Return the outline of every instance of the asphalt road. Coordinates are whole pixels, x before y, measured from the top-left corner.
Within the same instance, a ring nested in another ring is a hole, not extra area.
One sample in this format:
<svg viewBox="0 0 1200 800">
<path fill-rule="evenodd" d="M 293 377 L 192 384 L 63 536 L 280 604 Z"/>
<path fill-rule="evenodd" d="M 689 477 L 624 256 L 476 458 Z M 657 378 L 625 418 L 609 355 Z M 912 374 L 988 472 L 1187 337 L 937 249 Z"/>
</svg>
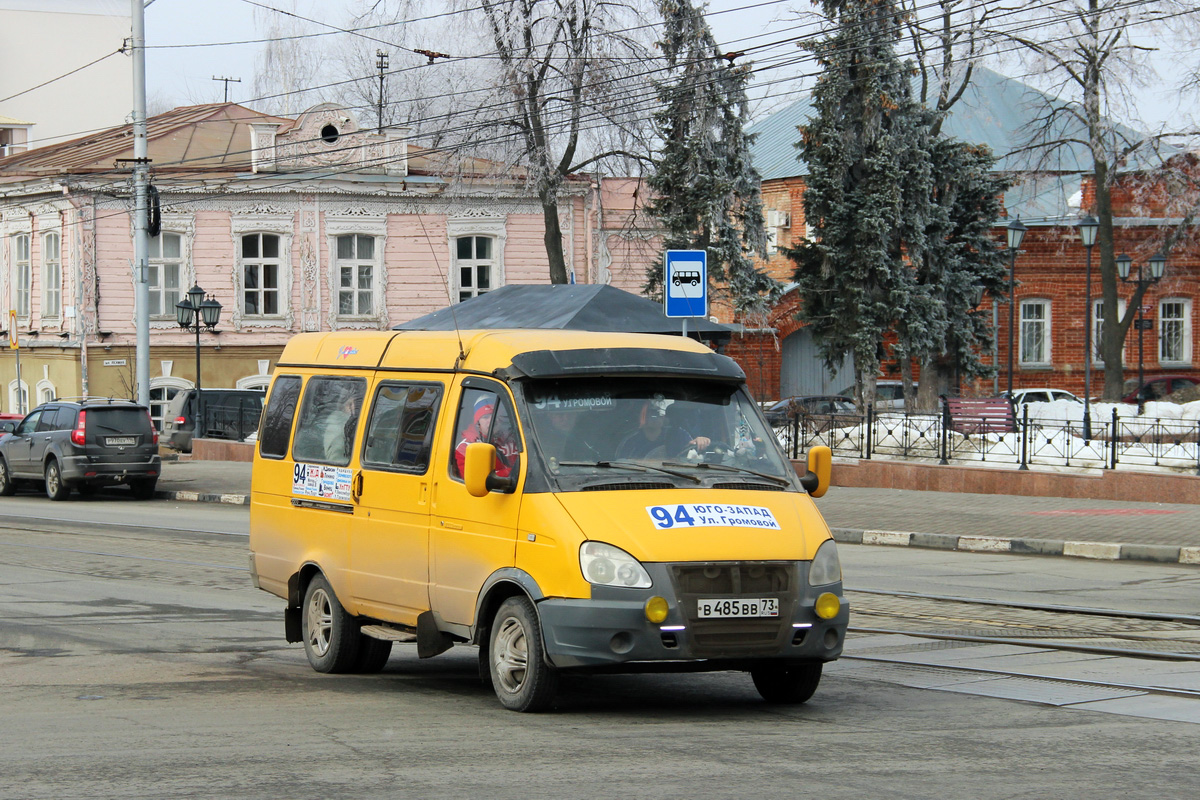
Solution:
<svg viewBox="0 0 1200 800">
<path fill-rule="evenodd" d="M 283 642 L 280 601 L 250 587 L 245 564 L 245 508 L 112 501 L 70 504 L 72 511 L 33 497 L 3 500 L 0 523 L 0 798 L 345 797 L 929 798 L 1187 797 L 1200 782 L 1200 726 L 1117 708 L 1102 709 L 1020 695 L 992 696 L 976 682 L 943 677 L 965 648 L 893 641 L 891 652 L 926 650 L 927 662 L 906 667 L 849 658 L 830 666 L 815 698 L 803 707 L 765 706 L 744 674 L 597 676 L 567 679 L 554 713 L 524 716 L 503 710 L 475 676 L 475 650 L 463 647 L 425 662 L 400 645 L 382 675 L 363 677 L 318 675 L 308 667 L 301 647 Z M 847 584 L 860 588 L 1041 600 L 1116 608 L 1200 609 L 1200 572 L 1194 568 L 849 546 L 842 548 Z M 1150 663 L 1122 658 L 1086 662 L 1135 683 Z M 859 634 L 846 647 L 879 654 L 889 643 Z M 1166 698 L 1159 704 L 1187 710 L 1187 699 Z M 1058 654 L 1057 662 L 1085 663 L 1080 654 Z"/>
</svg>

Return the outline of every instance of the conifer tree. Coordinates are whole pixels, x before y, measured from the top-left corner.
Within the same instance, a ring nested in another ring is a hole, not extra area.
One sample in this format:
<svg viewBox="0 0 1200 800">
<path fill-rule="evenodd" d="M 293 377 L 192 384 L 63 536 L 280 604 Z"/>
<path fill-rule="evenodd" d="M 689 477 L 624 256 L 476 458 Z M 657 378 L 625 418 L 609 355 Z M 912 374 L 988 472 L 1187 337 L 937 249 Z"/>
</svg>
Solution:
<svg viewBox="0 0 1200 800">
<path fill-rule="evenodd" d="M 663 107 L 653 117 L 662 144 L 648 182 L 655 195 L 647 207 L 667 231 L 663 249 L 706 249 L 710 282 L 723 286 L 735 311 L 740 316 L 775 302 L 780 292 L 779 284 L 754 266 L 750 252 L 765 254 L 766 242 L 759 177 L 751 165 L 749 150 L 752 139 L 745 131 L 748 115 L 748 102 L 745 89 L 750 72 L 748 65 L 736 65 L 734 54 L 722 55 L 702 12 L 688 0 L 656 0 L 666 28 L 660 45 L 668 75 L 655 86 Z M 653 296 L 662 293 L 662 262 L 648 266 L 646 292 Z"/>
</svg>

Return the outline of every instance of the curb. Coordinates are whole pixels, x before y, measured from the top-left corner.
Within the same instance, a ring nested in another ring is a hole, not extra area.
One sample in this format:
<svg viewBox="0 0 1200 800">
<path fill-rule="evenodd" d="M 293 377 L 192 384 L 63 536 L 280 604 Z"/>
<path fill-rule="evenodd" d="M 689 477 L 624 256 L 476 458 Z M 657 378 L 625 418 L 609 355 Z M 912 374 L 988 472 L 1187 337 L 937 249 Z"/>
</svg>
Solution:
<svg viewBox="0 0 1200 800">
<path fill-rule="evenodd" d="M 249 505 L 249 499 L 247 494 L 232 494 L 210 493 L 190 491 L 157 491 L 155 495 L 157 499 L 192 502 L 220 503 L 234 505 Z"/>
<path fill-rule="evenodd" d="M 1025 555 L 1051 555 L 1112 561 L 1123 560 L 1192 565 L 1200 565 L 1200 547 L 1082 542 L 942 534 L 832 528 L 833 537 L 837 543 L 929 548 L 964 552 L 1007 553 Z"/>
</svg>

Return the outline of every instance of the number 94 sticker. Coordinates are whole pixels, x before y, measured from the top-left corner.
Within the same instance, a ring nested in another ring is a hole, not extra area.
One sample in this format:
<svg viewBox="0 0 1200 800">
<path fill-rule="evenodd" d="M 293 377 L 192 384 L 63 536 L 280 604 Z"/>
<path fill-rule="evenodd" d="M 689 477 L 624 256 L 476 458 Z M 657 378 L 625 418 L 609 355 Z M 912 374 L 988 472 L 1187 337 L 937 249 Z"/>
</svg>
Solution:
<svg viewBox="0 0 1200 800">
<path fill-rule="evenodd" d="M 737 505 L 707 504 L 648 505 L 647 510 L 656 527 L 662 529 L 689 527 L 733 527 L 781 529 L 770 509 L 764 507 Z"/>
</svg>

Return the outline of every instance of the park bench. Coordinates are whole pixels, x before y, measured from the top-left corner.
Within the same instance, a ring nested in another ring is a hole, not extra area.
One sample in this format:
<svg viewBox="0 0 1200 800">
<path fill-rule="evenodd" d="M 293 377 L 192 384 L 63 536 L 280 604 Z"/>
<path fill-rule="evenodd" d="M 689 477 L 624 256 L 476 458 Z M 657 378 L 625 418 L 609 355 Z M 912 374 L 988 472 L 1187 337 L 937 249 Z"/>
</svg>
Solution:
<svg viewBox="0 0 1200 800">
<path fill-rule="evenodd" d="M 1013 406 L 1007 398 L 988 398 L 972 399 L 943 397 L 945 421 L 947 429 L 966 435 L 985 433 L 1001 433 L 1016 432 L 1016 416 Z"/>
</svg>

